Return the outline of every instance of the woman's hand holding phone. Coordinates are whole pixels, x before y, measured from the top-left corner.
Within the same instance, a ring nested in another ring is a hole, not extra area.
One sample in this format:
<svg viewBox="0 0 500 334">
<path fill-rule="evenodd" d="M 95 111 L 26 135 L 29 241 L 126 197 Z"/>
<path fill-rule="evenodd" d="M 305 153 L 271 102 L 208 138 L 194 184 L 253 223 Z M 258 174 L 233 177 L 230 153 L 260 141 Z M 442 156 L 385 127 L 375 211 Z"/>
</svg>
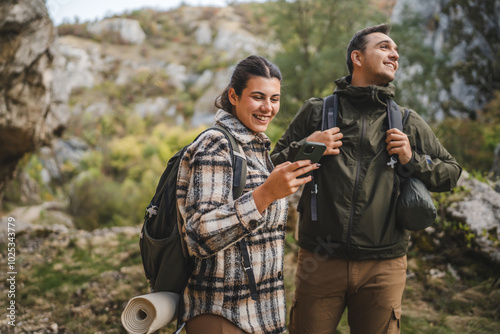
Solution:
<svg viewBox="0 0 500 334">
<path fill-rule="evenodd" d="M 318 163 L 323 155 L 326 149 L 326 145 L 322 143 L 316 142 L 312 142 L 306 141 L 294 158 L 294 162 L 295 161 L 307 160 L 314 164 Z M 302 178 L 311 175 L 311 171 L 303 173 L 297 177 Z"/>
<path fill-rule="evenodd" d="M 300 161 L 292 162 L 288 161 L 276 166 L 274 170 L 270 174 L 267 180 L 253 191 L 254 200 L 257 208 L 261 213 L 274 201 L 288 196 L 294 193 L 304 184 L 308 183 L 312 177 L 308 176 L 300 178 L 299 176 L 312 171 L 320 167 L 319 163 L 313 163 L 309 160 L 298 160 Z"/>
</svg>

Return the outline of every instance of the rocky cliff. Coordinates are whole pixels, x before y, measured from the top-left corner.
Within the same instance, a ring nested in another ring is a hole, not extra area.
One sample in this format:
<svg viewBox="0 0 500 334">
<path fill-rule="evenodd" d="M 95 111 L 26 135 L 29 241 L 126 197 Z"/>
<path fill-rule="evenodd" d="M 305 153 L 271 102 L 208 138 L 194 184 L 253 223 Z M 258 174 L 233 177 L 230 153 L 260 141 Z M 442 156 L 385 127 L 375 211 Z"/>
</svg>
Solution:
<svg viewBox="0 0 500 334">
<path fill-rule="evenodd" d="M 0 5 L 0 66 L 3 73 L 0 97 L 0 193 L 6 177 L 11 175 L 18 160 L 27 152 L 37 151 L 26 164 L 30 169 L 27 178 L 50 191 L 34 205 L 15 207 L 0 218 L 0 267 L 7 267 L 6 235 L 8 218 L 15 219 L 16 230 L 18 325 L 18 333 L 123 333 L 118 319 L 128 299 L 148 291 L 142 268 L 138 242 L 142 213 L 164 166 L 164 160 L 173 154 L 175 146 L 188 141 L 187 129 L 212 122 L 213 116 L 213 98 L 225 87 L 235 61 L 252 52 L 272 56 L 280 47 L 272 33 L 263 28 L 263 23 L 237 6 L 222 8 L 203 8 L 183 7 L 171 12 L 140 11 L 132 17 L 108 18 L 101 23 L 69 25 L 64 36 L 57 37 L 42 1 L 4 0 Z M 432 227 L 413 234 L 408 264 L 408 277 L 404 303 L 405 326 L 418 332 L 468 332 L 500 332 L 498 280 L 500 257 L 498 250 L 500 234 L 500 197 L 487 182 L 481 182 L 464 172 L 458 188 L 449 194 L 433 194 L 440 216 Z M 393 14 L 394 20 L 406 12 L 404 5 L 412 6 L 424 16 L 422 31 L 430 34 L 426 41 L 437 53 L 447 53 L 445 46 L 450 34 L 443 21 L 437 29 L 429 25 L 451 0 L 419 7 L 416 2 L 399 0 Z M 288 305 L 293 297 L 293 278 L 298 246 L 292 238 L 296 218 L 297 194 L 291 197 L 286 246 L 285 268 Z M 443 83 L 439 106 L 446 106 L 448 88 Z M 0 318 L 0 332 L 9 332 L 8 318 Z M 1 288 L 7 287 L 5 269 L 0 275 Z M 465 94 L 457 78 L 458 96 Z M 498 158 L 491 172 L 499 174 Z M 0 300 L 0 309 L 5 309 L 7 298 Z M 474 34 L 480 42 L 485 36 Z M 345 325 L 340 332 L 349 332 Z"/>
<path fill-rule="evenodd" d="M 245 28 L 245 19 L 231 7 L 223 8 L 201 8 L 183 7 L 165 19 L 174 20 L 173 27 L 158 28 L 156 23 L 150 29 L 149 44 L 142 46 L 147 36 L 137 20 L 124 18 L 111 18 L 85 25 L 84 32 L 78 37 L 69 35 L 59 38 L 49 17 L 43 0 L 9 0 L 0 2 L 0 69 L 2 73 L 2 82 L 0 86 L 0 186 L 0 204 L 6 185 L 24 154 L 45 146 L 44 152 L 51 152 L 59 146 L 51 141 L 62 133 L 70 114 L 83 117 L 109 115 L 113 107 L 108 98 L 76 98 L 76 105 L 68 106 L 69 95 L 76 90 L 98 88 L 104 84 L 125 92 L 135 90 L 139 93 L 125 98 L 122 102 L 143 118 L 152 115 L 171 117 L 178 125 L 186 123 L 186 113 L 193 127 L 212 123 L 214 97 L 224 88 L 232 66 L 237 59 L 252 53 L 270 55 L 276 44 L 271 45 L 265 38 L 255 36 Z M 179 43 L 175 34 L 192 33 L 194 38 Z M 168 30 L 171 48 L 164 49 L 165 38 L 160 29 Z M 43 180 L 50 181 L 54 173 L 45 165 Z M 59 160 L 61 166 L 66 160 Z"/>
<path fill-rule="evenodd" d="M 19 161 L 25 153 L 31 152 L 44 144 L 49 144 L 52 138 L 60 134 L 64 128 L 67 117 L 68 109 L 67 105 L 69 93 L 65 87 L 65 74 L 53 70 L 53 65 L 57 56 L 54 47 L 54 41 L 56 37 L 56 31 L 49 17 L 43 0 L 5 0 L 0 3 L 0 70 L 1 76 L 0 95 L 0 205 L 6 182 L 12 175 Z"/>
<path fill-rule="evenodd" d="M 406 55 L 401 58 L 401 69 L 398 74 L 397 82 L 408 83 L 409 94 L 417 95 L 417 99 L 422 103 L 422 110 L 440 120 L 447 115 L 475 118 L 477 110 L 481 109 L 492 97 L 500 82 L 500 0 L 473 0 L 469 1 L 451 0 L 423 0 L 419 1 L 405 0 L 398 0 L 392 12 L 391 22 L 396 25 L 401 25 L 401 30 L 411 30 L 410 26 L 419 21 L 420 29 L 417 35 L 423 37 L 423 43 L 418 42 L 414 45 L 421 44 L 430 50 L 427 56 L 418 58 L 418 54 L 423 50 L 415 48 L 405 49 Z M 434 76 L 426 76 L 425 72 Z M 412 57 L 411 63 L 407 60 Z M 422 90 L 419 86 L 427 88 Z M 418 94 L 423 91 L 428 93 Z"/>
</svg>

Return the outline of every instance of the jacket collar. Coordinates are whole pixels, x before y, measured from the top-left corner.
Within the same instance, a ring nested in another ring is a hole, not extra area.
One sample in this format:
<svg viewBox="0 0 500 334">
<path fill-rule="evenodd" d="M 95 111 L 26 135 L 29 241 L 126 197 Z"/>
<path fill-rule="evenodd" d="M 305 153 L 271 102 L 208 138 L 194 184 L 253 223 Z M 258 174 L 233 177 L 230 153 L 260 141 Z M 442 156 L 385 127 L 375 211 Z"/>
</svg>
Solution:
<svg viewBox="0 0 500 334">
<path fill-rule="evenodd" d="M 239 119 L 232 114 L 225 111 L 219 108 L 215 116 L 215 121 L 222 126 L 229 130 L 229 131 L 233 136 L 236 140 L 243 144 L 248 144 L 252 141 L 257 141 L 265 145 L 268 150 L 270 149 L 271 142 L 265 133 L 254 133 L 247 128 Z"/>
<path fill-rule="evenodd" d="M 335 81 L 337 87 L 334 92 L 353 98 L 360 103 L 364 104 L 367 103 L 372 103 L 379 104 L 384 107 L 388 106 L 386 105 L 387 98 L 393 99 L 395 95 L 395 87 L 391 82 L 384 86 L 379 86 L 373 85 L 365 87 L 357 87 L 351 85 L 351 77 L 347 76 L 339 79 Z"/>
</svg>

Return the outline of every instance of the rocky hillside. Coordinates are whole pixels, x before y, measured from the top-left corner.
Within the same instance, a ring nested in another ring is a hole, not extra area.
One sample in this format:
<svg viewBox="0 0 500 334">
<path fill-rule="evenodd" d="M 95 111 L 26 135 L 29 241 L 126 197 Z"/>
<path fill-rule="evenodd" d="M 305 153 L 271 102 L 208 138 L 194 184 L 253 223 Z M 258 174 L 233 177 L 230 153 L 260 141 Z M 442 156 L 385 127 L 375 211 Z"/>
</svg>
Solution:
<svg viewBox="0 0 500 334">
<path fill-rule="evenodd" d="M 7 182 L 11 177 L 16 168 L 19 161 L 25 153 L 32 152 L 43 145 L 50 145 L 53 138 L 59 136 L 68 119 L 68 100 L 69 92 L 66 88 L 65 83 L 66 75 L 54 69 L 56 31 L 49 17 L 43 0 L 4 0 L 0 5 L 0 72 L 2 76 L 0 88 L 0 204 Z"/>
<path fill-rule="evenodd" d="M 221 8 L 201 8 L 183 7 L 174 12 L 158 13 L 149 10 L 134 14 L 143 22 L 151 24 L 142 28 L 138 20 L 127 18 L 116 18 L 80 25 L 58 27 L 61 35 L 56 38 L 57 33 L 48 16 L 43 0 L 31 1 L 9 1 L 0 4 L 0 50 L 0 64 L 4 80 L 0 88 L 0 141 L 2 148 L 0 155 L 0 203 L 5 191 L 6 181 L 11 178 L 19 161 L 26 153 L 33 152 L 41 147 L 74 147 L 75 152 L 84 149 L 84 145 L 77 137 L 68 142 L 51 141 L 68 129 L 66 138 L 73 136 L 72 120 L 88 117 L 102 117 L 116 111 L 116 107 L 144 118 L 150 116 L 163 117 L 173 124 L 199 126 L 213 122 L 213 98 L 225 87 L 233 65 L 241 58 L 254 53 L 271 56 L 278 46 L 261 33 L 258 37 L 251 32 L 260 30 L 255 22 L 250 23 L 245 12 L 232 7 Z M 46 179 L 60 173 L 47 167 Z"/>
<path fill-rule="evenodd" d="M 410 27 L 416 23 L 419 28 L 416 40 L 403 49 L 407 57 L 402 57 L 397 80 L 405 89 L 400 90 L 408 101 L 418 100 L 421 104 L 421 108 L 437 119 L 442 119 L 447 115 L 476 117 L 477 111 L 484 107 L 499 87 L 500 77 L 500 0 L 485 1 L 479 0 L 464 1 L 456 0 L 424 0 L 420 1 L 398 0 L 390 17 L 393 24 L 401 24 L 406 32 L 406 38 L 415 38 Z M 426 56 L 421 55 L 423 45 L 427 50 Z"/>
<path fill-rule="evenodd" d="M 265 5 L 237 5 L 220 8 L 183 7 L 167 12 L 142 10 L 95 22 L 67 24 L 54 28 L 48 17 L 43 1 L 5 0 L 0 3 L 0 66 L 4 74 L 0 92 L 0 192 L 5 198 L 0 217 L 0 267 L 7 268 L 12 259 L 9 242 L 15 244 L 15 285 L 10 283 L 7 269 L 0 272 L 2 291 L 15 290 L 13 297 L 0 299 L 0 309 L 5 310 L 15 300 L 15 329 L 9 324 L 10 318 L 0 317 L 0 333 L 123 333 L 119 315 L 130 297 L 147 292 L 138 246 L 138 237 L 143 213 L 168 158 L 197 134 L 200 128 L 212 122 L 214 97 L 225 87 L 235 62 L 249 54 L 258 53 L 271 58 L 282 49 L 270 26 Z M 440 216 L 433 226 L 412 236 L 407 288 L 405 292 L 403 326 L 406 333 L 500 333 L 499 293 L 500 259 L 500 195 L 491 182 L 480 175 L 464 172 L 458 187 L 451 194 L 433 194 Z M 288 227 L 286 254 L 287 303 L 291 303 L 297 248 L 293 235 L 296 218 L 294 206 L 298 196 L 293 196 Z M 404 12 L 401 8 L 409 1 L 395 1 L 393 21 Z M 269 134 L 274 141 L 283 130 L 272 128 Z M 438 35 L 448 36 L 442 22 Z M 344 318 L 340 332 L 349 332 Z M 15 239 L 9 234 L 8 227 L 15 228 Z M 498 170 L 498 157 L 491 171 Z M 429 14 L 422 23 L 435 17 Z"/>
</svg>

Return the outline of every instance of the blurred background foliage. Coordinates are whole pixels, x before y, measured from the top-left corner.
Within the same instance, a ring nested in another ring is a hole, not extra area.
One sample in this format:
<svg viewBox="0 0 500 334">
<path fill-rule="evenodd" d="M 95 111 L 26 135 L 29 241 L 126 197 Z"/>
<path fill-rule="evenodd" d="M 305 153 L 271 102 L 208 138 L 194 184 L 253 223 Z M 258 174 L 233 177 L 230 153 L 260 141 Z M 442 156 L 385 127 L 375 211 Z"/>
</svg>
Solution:
<svg viewBox="0 0 500 334">
<path fill-rule="evenodd" d="M 354 32 L 368 26 L 388 21 L 388 12 L 377 9 L 374 2 L 362 0 L 340 1 L 317 0 L 313 1 L 293 1 L 279 0 L 271 4 L 271 27 L 277 32 L 277 38 L 282 45 L 282 49 L 275 57 L 274 61 L 280 66 L 284 79 L 283 96 L 281 110 L 278 119 L 279 124 L 285 128 L 306 99 L 315 96 L 321 97 L 331 94 L 335 88 L 334 80 L 348 74 L 346 66 L 346 47 Z"/>
<path fill-rule="evenodd" d="M 165 72 L 152 67 L 138 70 L 123 84 L 117 84 L 118 70 L 116 65 L 92 88 L 75 88 L 70 97 L 71 114 L 63 139 L 81 138 L 89 148 L 78 164 L 67 163 L 60 169 L 61 177 L 47 183 L 40 174 L 44 167 L 38 154 L 27 155 L 21 162 L 21 169 L 32 182 L 39 195 L 38 201 L 67 200 L 69 212 L 77 229 L 92 231 L 105 227 L 141 225 L 145 209 L 154 194 L 158 180 L 171 156 L 194 139 L 206 126 L 191 126 L 196 102 L 205 92 L 191 83 L 179 88 Z M 400 69 L 420 64 L 411 79 L 396 78 L 396 100 L 400 105 L 412 108 L 428 121 L 442 143 L 464 168 L 479 178 L 486 179 L 492 166 L 494 149 L 500 142 L 500 90 L 499 55 L 495 54 L 495 61 L 485 67 L 483 50 L 477 49 L 465 63 L 450 65 L 451 47 L 470 41 L 471 36 L 454 33 L 439 55 L 427 44 L 421 18 L 407 11 L 402 22 L 393 24 L 391 35 L 400 48 Z M 348 74 L 345 62 L 347 45 L 353 34 L 364 27 L 389 21 L 396 0 L 276 0 L 260 3 L 230 2 L 242 25 L 253 35 L 271 37 L 279 47 L 275 53 L 263 54 L 279 65 L 284 77 L 280 112 L 266 132 L 274 144 L 280 137 L 306 98 L 328 96 L 335 88 L 334 80 Z M 466 189 L 457 189 L 449 194 L 433 194 L 441 215 L 433 233 L 423 231 L 413 234 L 409 269 L 419 280 L 408 280 L 405 296 L 408 300 L 403 317 L 405 333 L 492 333 L 500 331 L 498 267 L 478 251 L 474 235 L 468 226 L 446 216 L 445 207 L 466 193 Z M 65 286 L 60 298 L 75 298 L 92 307 L 96 316 L 74 310 L 75 320 L 64 319 L 68 332 L 83 333 L 109 329 L 109 333 L 121 332 L 116 320 L 131 293 L 146 292 L 136 235 L 118 235 L 111 257 L 99 253 L 102 249 L 92 244 L 82 245 L 72 239 L 64 250 L 49 249 L 45 255 L 59 271 L 52 270 L 44 263 L 26 269 L 20 280 L 36 279 L 36 283 L 22 287 L 26 307 L 43 306 L 69 318 L 65 304 L 47 306 L 39 298 L 53 299 L 58 286 Z M 194 43 L 194 23 L 183 18 L 183 7 L 166 12 L 147 9 L 129 12 L 116 16 L 137 19 L 148 38 L 142 46 L 124 46 L 116 36 L 94 37 L 87 32 L 87 22 L 66 23 L 58 26 L 58 35 L 76 37 L 100 43 L 110 53 L 126 55 L 144 62 L 175 62 L 185 66 L 191 74 L 200 76 L 204 72 L 231 68 L 237 62 L 227 56 L 227 50 L 215 51 L 210 47 Z M 454 70 L 469 76 L 487 102 L 482 108 L 471 110 L 458 98 L 445 105 L 440 104 L 440 89 L 451 89 Z M 488 23 L 484 14 L 493 11 L 494 1 L 472 0 L 450 0 L 444 2 L 443 13 L 453 13 L 458 7 L 474 26 L 485 31 Z M 105 305 L 89 293 L 96 284 L 82 288 L 82 282 L 114 270 L 109 276 L 101 275 L 97 279 L 107 288 L 116 283 L 115 273 L 120 272 L 119 296 Z M 177 122 L 175 116 L 156 114 L 140 115 L 134 111 L 134 105 L 158 98 L 167 98 L 175 113 L 182 115 L 184 122 Z M 294 219 L 292 212 L 286 242 L 287 304 L 291 303 L 293 292 L 293 267 L 297 246 L 293 238 Z M 15 179 L 5 195 L 5 210 L 19 205 L 34 204 L 21 198 L 20 180 Z M 459 280 L 447 271 L 443 277 L 433 278 L 427 273 L 438 265 L 444 272 L 450 263 L 458 272 Z M 197 11 L 197 22 L 214 22 L 214 8 L 202 8 Z M 82 112 L 97 101 L 105 105 L 106 113 Z M 450 28 L 461 32 L 461 21 L 449 21 Z M 498 46 L 500 36 L 487 35 L 488 41 Z M 347 331 L 347 322 L 344 316 L 338 333 Z M 442 18 L 437 15 L 429 22 L 436 25 Z M 136 265 L 132 274 L 127 276 L 128 265 Z M 224 81 L 229 82 L 230 71 Z M 103 247 L 110 247 L 106 239 Z M 436 310 L 446 315 L 434 314 Z"/>
<path fill-rule="evenodd" d="M 69 195 L 71 213 L 77 217 L 79 227 L 90 229 L 105 225 L 135 225 L 141 220 L 141 212 L 154 190 L 155 183 L 170 156 L 193 139 L 202 129 L 189 126 L 196 100 L 204 93 L 200 89 L 189 85 L 181 89 L 173 84 L 168 74 L 153 68 L 137 70 L 124 85 L 115 83 L 117 73 L 112 70 L 95 87 L 75 89 L 70 98 L 70 107 L 89 105 L 91 101 L 104 101 L 112 111 L 100 115 L 72 112 L 64 137 L 81 137 L 92 149 L 78 166 L 66 165 L 63 182 L 53 184 L 49 187 L 41 181 L 39 174 L 40 164 L 35 156 L 23 160 L 24 168 L 38 183 L 43 192 L 43 198 L 54 198 L 61 194 Z M 256 36 L 269 35 L 279 44 L 278 51 L 267 56 L 279 65 L 284 77 L 280 112 L 267 131 L 273 143 L 277 141 L 304 101 L 312 96 L 323 97 L 335 90 L 334 80 L 348 74 L 345 62 L 347 45 L 353 33 L 367 26 L 389 21 L 395 0 L 359 0 L 341 1 L 319 0 L 276 0 L 259 3 L 230 2 L 236 13 L 242 17 L 244 27 Z M 400 52 L 400 69 L 417 64 L 421 67 L 410 81 L 396 78 L 397 102 L 415 110 L 427 120 L 445 146 L 464 168 L 478 175 L 487 175 L 492 165 L 494 148 L 500 141 L 500 100 L 498 60 L 485 69 L 474 66 L 481 62 L 482 52 L 478 50 L 467 63 L 450 65 L 448 52 L 437 54 L 424 41 L 426 37 L 420 17 L 408 11 L 402 22 L 392 24 L 391 37 L 397 42 Z M 193 42 L 193 28 L 183 20 L 181 11 L 164 12 L 145 9 L 125 13 L 120 16 L 138 20 L 148 38 L 137 52 L 139 58 L 174 60 L 195 73 L 229 67 L 235 63 L 222 55 Z M 439 106 L 446 111 L 441 115 L 423 105 L 439 104 L 439 85 L 450 87 L 452 74 L 456 70 L 466 74 L 474 74 L 482 89 L 481 93 L 488 101 L 482 109 L 453 115 L 446 112 L 452 107 L 456 110 L 465 110 L 461 101 L 452 102 L 453 106 Z M 186 120 L 185 124 L 172 126 L 172 120 L 159 115 L 140 116 L 132 111 L 134 104 L 159 97 L 168 97 L 175 108 Z M 481 11 L 492 10 L 490 2 L 451 0 L 441 10 L 447 14 L 459 7 L 478 29 L 487 30 L 485 18 Z M 114 42 L 90 36 L 86 29 L 87 22 L 75 22 L 58 25 L 59 35 L 91 39 L 108 46 Z M 213 19 L 213 9 L 203 8 L 198 16 L 197 21 L 209 21 Z M 448 49 L 471 37 L 452 35 Z M 11 191 L 6 197 L 6 206 L 16 202 L 16 191 Z M 487 36 L 492 43 L 499 44 L 500 36 Z M 451 30 L 459 28 L 460 22 L 450 21 Z M 441 79 L 438 86 L 436 76 Z"/>
</svg>

